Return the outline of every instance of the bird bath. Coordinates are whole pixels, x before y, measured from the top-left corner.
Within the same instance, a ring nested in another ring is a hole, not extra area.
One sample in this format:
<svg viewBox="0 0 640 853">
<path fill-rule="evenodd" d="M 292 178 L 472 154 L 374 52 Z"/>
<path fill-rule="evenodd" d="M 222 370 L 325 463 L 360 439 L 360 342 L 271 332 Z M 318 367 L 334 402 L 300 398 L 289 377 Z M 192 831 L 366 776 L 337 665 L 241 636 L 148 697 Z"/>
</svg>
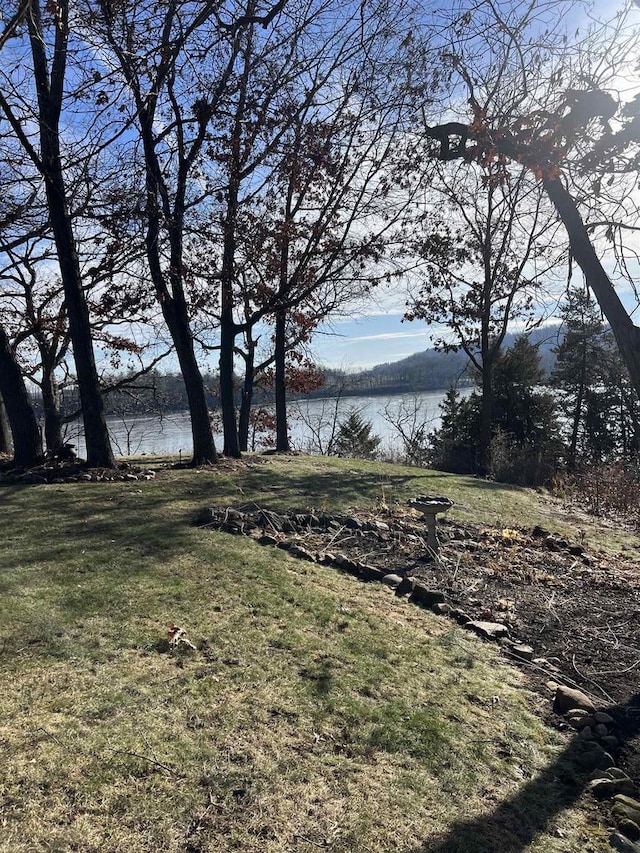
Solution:
<svg viewBox="0 0 640 853">
<path fill-rule="evenodd" d="M 409 501 L 409 506 L 417 510 L 423 514 L 425 520 L 427 531 L 427 544 L 430 554 L 434 555 L 439 552 L 439 543 L 436 530 L 436 518 L 437 514 L 448 511 L 453 505 L 453 501 L 446 497 L 433 495 L 421 495 Z"/>
</svg>

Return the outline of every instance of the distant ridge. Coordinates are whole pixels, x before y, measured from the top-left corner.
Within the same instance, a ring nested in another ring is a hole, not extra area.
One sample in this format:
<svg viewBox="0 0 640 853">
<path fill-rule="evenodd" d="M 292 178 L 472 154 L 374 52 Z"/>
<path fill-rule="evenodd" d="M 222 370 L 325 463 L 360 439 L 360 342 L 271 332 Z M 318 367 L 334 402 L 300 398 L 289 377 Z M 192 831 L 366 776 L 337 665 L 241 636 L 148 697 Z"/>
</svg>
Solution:
<svg viewBox="0 0 640 853">
<path fill-rule="evenodd" d="M 340 377 L 346 394 L 383 395 L 442 390 L 454 386 L 468 386 L 474 384 L 474 377 L 466 354 L 462 352 L 442 352 L 431 348 L 394 362 L 382 363 L 363 371 L 346 375 L 330 370 L 324 370 L 328 382 L 319 394 L 325 393 Z M 530 342 L 538 346 L 541 359 L 541 365 L 547 375 L 552 371 L 556 356 L 552 351 L 562 339 L 560 324 L 532 330 L 528 335 Z M 506 335 L 503 349 L 508 349 L 519 335 L 514 333 Z"/>
</svg>

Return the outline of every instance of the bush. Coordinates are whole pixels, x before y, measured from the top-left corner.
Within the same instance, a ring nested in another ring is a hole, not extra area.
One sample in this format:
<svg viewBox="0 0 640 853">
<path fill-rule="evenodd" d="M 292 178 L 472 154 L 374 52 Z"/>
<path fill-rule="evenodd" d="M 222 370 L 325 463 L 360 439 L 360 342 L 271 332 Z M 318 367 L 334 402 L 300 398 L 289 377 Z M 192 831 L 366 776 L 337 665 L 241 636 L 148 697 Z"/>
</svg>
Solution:
<svg viewBox="0 0 640 853">
<path fill-rule="evenodd" d="M 588 513 L 595 515 L 627 520 L 640 528 L 640 472 L 637 460 L 627 463 L 589 466 L 574 474 L 566 476 L 556 481 L 555 491 L 565 497 L 569 497 L 579 502 Z"/>
</svg>

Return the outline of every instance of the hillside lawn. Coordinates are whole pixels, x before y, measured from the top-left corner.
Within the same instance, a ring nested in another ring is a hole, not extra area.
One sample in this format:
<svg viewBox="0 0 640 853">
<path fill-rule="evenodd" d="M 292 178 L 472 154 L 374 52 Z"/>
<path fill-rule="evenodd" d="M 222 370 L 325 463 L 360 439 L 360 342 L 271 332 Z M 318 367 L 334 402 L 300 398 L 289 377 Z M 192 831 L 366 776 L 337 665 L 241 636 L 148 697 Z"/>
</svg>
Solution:
<svg viewBox="0 0 640 853">
<path fill-rule="evenodd" d="M 446 494 L 456 502 L 451 517 L 507 527 L 539 523 L 565 534 L 580 526 L 590 547 L 616 549 L 632 541 L 624 534 L 563 513 L 545 494 L 430 471 L 375 463 L 302 457 L 258 457 L 199 470 L 158 467 L 156 479 L 144 481 L 0 487 L 0 738 L 3 766 L 0 776 L 0 849 L 5 853 L 92 851 L 103 853 L 219 853 L 223 851 L 403 853 L 603 853 L 609 849 L 605 821 L 583 790 L 571 758 L 570 736 L 543 723 L 550 698 L 528 691 L 523 674 L 505 660 L 497 646 L 476 639 L 450 622 L 411 605 L 380 584 L 366 584 L 329 567 L 293 559 L 284 551 L 190 524 L 196 512 L 207 505 L 329 511 L 381 510 L 423 493 Z M 167 629 L 173 621 L 196 647 L 168 648 Z"/>
</svg>

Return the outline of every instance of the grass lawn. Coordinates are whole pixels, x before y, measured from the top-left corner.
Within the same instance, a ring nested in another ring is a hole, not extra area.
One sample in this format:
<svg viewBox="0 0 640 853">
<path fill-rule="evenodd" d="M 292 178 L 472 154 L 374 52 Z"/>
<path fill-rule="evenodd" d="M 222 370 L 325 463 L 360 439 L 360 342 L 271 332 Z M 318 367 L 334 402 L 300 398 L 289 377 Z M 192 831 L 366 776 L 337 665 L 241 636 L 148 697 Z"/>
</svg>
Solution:
<svg viewBox="0 0 640 853">
<path fill-rule="evenodd" d="M 161 470 L 153 481 L 4 487 L 0 488 L 0 742 L 4 767 L 0 779 L 0 849 L 5 853 L 51 851 L 200 853 L 221 851 L 399 853 L 606 852 L 607 834 L 587 802 L 574 798 L 571 768 L 564 761 L 569 739 L 545 726 L 537 714 L 547 700 L 526 691 L 520 671 L 509 666 L 495 648 L 395 596 L 380 584 L 364 584 L 331 568 L 293 559 L 281 550 L 189 525 L 197 509 L 210 505 L 336 510 L 382 507 L 427 492 L 447 494 L 457 502 L 453 517 L 506 526 L 540 523 L 565 533 L 571 526 L 537 493 L 433 472 L 348 460 L 275 457 L 217 470 Z M 167 626 L 172 621 L 184 628 L 197 649 L 167 650 Z M 586 533 L 600 542 L 608 534 L 593 525 Z"/>
</svg>

